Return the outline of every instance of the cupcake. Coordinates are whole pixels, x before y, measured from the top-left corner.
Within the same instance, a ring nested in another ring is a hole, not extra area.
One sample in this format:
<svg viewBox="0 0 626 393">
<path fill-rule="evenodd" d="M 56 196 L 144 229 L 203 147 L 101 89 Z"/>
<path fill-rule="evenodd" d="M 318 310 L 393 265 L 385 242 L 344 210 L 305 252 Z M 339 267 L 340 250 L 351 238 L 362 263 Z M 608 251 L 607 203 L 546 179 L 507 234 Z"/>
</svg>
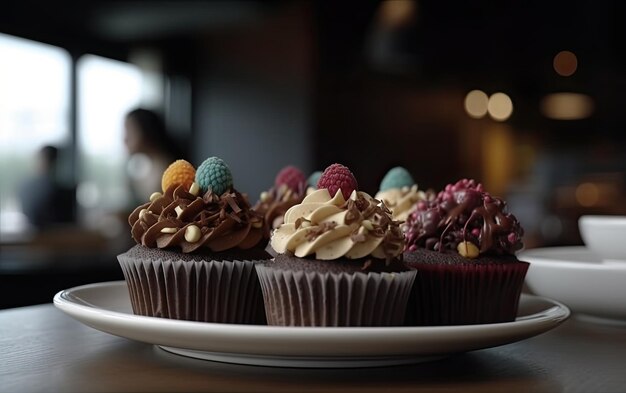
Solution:
<svg viewBox="0 0 626 393">
<path fill-rule="evenodd" d="M 388 171 L 381 182 L 379 191 L 375 196 L 375 198 L 382 201 L 392 213 L 393 220 L 405 221 L 410 213 L 414 210 L 418 202 L 429 199 L 434 199 L 434 193 L 419 190 L 417 185 L 408 171 L 402 167 L 394 167 Z"/>
<path fill-rule="evenodd" d="M 307 189 L 306 193 L 307 195 L 313 192 L 317 189 L 317 184 L 323 172 L 319 171 L 314 171 L 307 179 Z"/>
<path fill-rule="evenodd" d="M 515 252 L 522 248 L 523 229 L 515 216 L 507 212 L 504 201 L 485 192 L 482 185 L 470 180 L 465 179 L 449 185 L 433 200 L 418 204 L 417 209 L 409 215 L 406 227 L 406 250 L 404 254 L 405 263 L 419 271 L 411 296 L 407 313 L 407 325 L 459 325 L 510 322 L 516 318 L 519 299 L 529 263 L 516 259 Z"/>
<path fill-rule="evenodd" d="M 285 214 L 283 224 L 273 232 L 270 245 L 278 254 L 273 261 L 256 267 L 261 284 L 268 324 L 287 326 L 386 326 L 401 325 L 405 318 L 406 305 L 416 272 L 402 264 L 402 253 L 404 241 L 398 222 L 392 220 L 390 212 L 379 202 L 364 192 L 357 191 L 357 183 L 349 169 L 339 164 L 333 164 L 324 171 L 317 184 L 317 190 L 306 196 L 302 202 L 290 208 Z"/>
<path fill-rule="evenodd" d="M 301 202 L 305 195 L 307 184 L 307 180 L 303 172 L 294 166 L 288 166 L 279 171 L 274 182 L 274 186 L 267 191 L 261 193 L 259 200 L 253 209 L 264 216 L 264 225 L 263 227 L 265 239 L 269 239 L 272 230 L 279 227 L 283 222 L 283 217 L 286 211 L 292 206 Z"/>
<path fill-rule="evenodd" d="M 269 257 L 260 244 L 263 234 L 263 217 L 254 212 L 245 196 L 233 188 L 232 176 L 224 161 L 213 156 L 202 163 L 197 171 L 185 160 L 176 161 L 164 172 L 162 184 L 163 193 L 155 192 L 150 197 L 150 201 L 136 208 L 129 217 L 132 237 L 138 245 L 118 256 L 129 290 L 133 312 L 138 315 L 208 322 L 239 323 L 264 323 L 262 296 L 254 266 Z"/>
</svg>

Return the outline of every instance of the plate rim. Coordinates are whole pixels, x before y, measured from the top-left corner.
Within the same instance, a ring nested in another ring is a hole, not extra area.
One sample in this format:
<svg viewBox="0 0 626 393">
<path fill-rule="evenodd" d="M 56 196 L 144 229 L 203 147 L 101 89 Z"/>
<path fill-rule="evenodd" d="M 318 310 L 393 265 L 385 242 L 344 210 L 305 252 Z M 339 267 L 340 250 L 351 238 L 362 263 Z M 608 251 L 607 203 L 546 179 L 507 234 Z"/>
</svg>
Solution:
<svg viewBox="0 0 626 393">
<path fill-rule="evenodd" d="M 151 344 L 207 352 L 227 352 L 233 355 L 242 354 L 254 354 L 269 357 L 282 357 L 305 356 L 315 358 L 340 358 L 348 356 L 399 357 L 421 357 L 466 352 L 509 344 L 541 334 L 553 329 L 569 318 L 571 313 L 568 307 L 562 303 L 545 297 L 524 294 L 524 299 L 536 299 L 547 303 L 545 308 L 512 322 L 476 325 L 442 326 L 345 327 L 294 327 L 251 325 L 242 325 L 185 321 L 135 315 L 131 313 L 114 311 L 94 305 L 78 304 L 66 295 L 75 291 L 115 285 L 125 286 L 124 280 L 82 285 L 60 291 L 54 296 L 54 305 L 62 311 L 83 324 L 106 333 Z M 376 346 L 362 346 L 364 340 L 376 340 Z M 189 344 L 190 337 L 196 340 L 214 340 L 211 342 L 195 342 Z M 260 340 L 267 341 L 254 347 L 242 349 L 244 345 L 256 345 Z M 150 333 L 150 338 L 143 338 L 146 331 Z M 313 347 L 312 342 L 324 348 Z M 173 344 L 174 340 L 183 344 Z M 143 333 L 139 338 L 137 331 Z M 225 342 L 216 342 L 221 338 Z"/>
<path fill-rule="evenodd" d="M 534 248 L 523 251 L 516 255 L 520 260 L 524 260 L 532 264 L 540 265 L 548 267 L 573 269 L 582 270 L 593 270 L 606 272 L 613 271 L 626 272 L 626 260 L 622 263 L 605 263 L 601 257 L 585 246 L 555 246 L 553 247 L 546 247 Z M 576 253 L 587 254 L 595 258 L 586 261 L 572 261 L 565 257 L 559 257 L 558 252 Z M 544 254 L 557 254 L 555 255 L 541 255 Z"/>
<path fill-rule="evenodd" d="M 527 316 L 523 319 L 508 322 L 470 325 L 431 326 L 399 326 L 377 327 L 304 327 L 232 324 L 181 320 L 137 315 L 104 309 L 94 305 L 79 304 L 68 299 L 66 295 L 74 291 L 79 290 L 117 285 L 121 286 L 127 283 L 123 280 L 86 284 L 62 290 L 55 294 L 53 301 L 55 306 L 67 314 L 65 307 L 77 308 L 90 314 L 101 315 L 106 315 L 113 318 L 129 319 L 154 324 L 193 328 L 202 327 L 219 329 L 225 326 L 243 333 L 253 331 L 264 330 L 292 334 L 344 334 L 349 335 L 358 332 L 371 333 L 394 332 L 399 333 L 416 332 L 452 332 L 456 331 L 495 329 L 515 325 L 534 324 L 544 320 L 553 320 L 560 324 L 571 316 L 571 310 L 563 303 L 547 297 L 529 294 L 522 294 L 524 298 L 543 300 L 555 305 L 546 310 Z M 546 311 L 554 309 L 562 310 L 562 314 L 545 315 Z"/>
</svg>

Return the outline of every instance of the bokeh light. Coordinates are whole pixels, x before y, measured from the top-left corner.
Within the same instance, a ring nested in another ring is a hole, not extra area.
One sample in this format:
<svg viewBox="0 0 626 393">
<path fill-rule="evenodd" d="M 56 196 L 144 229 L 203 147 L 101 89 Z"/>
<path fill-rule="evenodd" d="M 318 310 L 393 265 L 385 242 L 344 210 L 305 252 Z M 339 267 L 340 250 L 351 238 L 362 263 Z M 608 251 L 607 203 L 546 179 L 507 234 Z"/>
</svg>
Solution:
<svg viewBox="0 0 626 393">
<path fill-rule="evenodd" d="M 560 75 L 565 77 L 573 75 L 577 71 L 578 61 L 576 55 L 570 51 L 561 51 L 554 57 L 553 62 L 553 66 L 556 73 Z"/>
<path fill-rule="evenodd" d="M 496 121 L 504 121 L 508 119 L 512 114 L 513 110 L 513 105 L 512 101 L 509 96 L 501 92 L 497 92 L 492 95 L 489 98 L 487 107 L 489 115 Z"/>
<path fill-rule="evenodd" d="M 415 0 L 395 0 L 393 1 L 383 1 L 380 6 L 379 16 L 382 24 L 388 27 L 397 27 L 409 24 L 413 20 L 417 7 Z"/>
<path fill-rule="evenodd" d="M 480 90 L 472 90 L 466 95 L 464 105 L 466 111 L 469 116 L 473 118 L 478 119 L 483 117 L 487 114 L 488 108 L 488 98 L 487 94 Z"/>
<path fill-rule="evenodd" d="M 593 99 L 589 96 L 584 94 L 567 92 L 560 93 L 555 93 L 545 96 L 542 100 L 540 106 L 541 111 L 546 117 L 557 120 L 575 120 L 587 118 L 593 113 L 594 107 Z"/>
<path fill-rule="evenodd" d="M 598 188 L 596 184 L 592 183 L 581 183 L 576 189 L 575 193 L 577 202 L 584 207 L 591 207 L 596 205 L 599 201 L 600 197 L 600 193 Z"/>
</svg>

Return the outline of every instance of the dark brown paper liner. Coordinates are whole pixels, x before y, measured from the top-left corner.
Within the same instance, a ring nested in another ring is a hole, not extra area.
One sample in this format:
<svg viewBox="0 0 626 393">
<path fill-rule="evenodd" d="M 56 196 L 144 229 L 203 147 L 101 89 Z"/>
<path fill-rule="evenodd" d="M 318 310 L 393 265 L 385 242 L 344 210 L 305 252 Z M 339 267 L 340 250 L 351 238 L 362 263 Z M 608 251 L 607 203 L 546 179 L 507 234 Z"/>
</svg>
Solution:
<svg viewBox="0 0 626 393">
<path fill-rule="evenodd" d="M 268 325 L 291 326 L 395 326 L 402 325 L 405 316 L 406 306 L 416 272 L 410 271 L 394 273 L 321 273 L 285 270 L 272 268 L 265 265 L 257 265 L 256 268 L 262 289 Z"/>
<path fill-rule="evenodd" d="M 129 257 L 121 254 L 118 259 L 128 286 L 133 312 L 138 315 L 207 322 L 242 324 L 265 324 L 265 319 L 261 291 L 254 267 L 257 262 L 251 261 L 193 261 L 171 260 L 151 260 Z"/>
<path fill-rule="evenodd" d="M 424 325 L 459 325 L 510 322 L 516 318 L 519 300 L 529 263 L 519 261 L 508 263 L 472 264 L 450 264 L 410 263 L 418 272 L 407 308 L 407 325 L 415 326 Z"/>
</svg>

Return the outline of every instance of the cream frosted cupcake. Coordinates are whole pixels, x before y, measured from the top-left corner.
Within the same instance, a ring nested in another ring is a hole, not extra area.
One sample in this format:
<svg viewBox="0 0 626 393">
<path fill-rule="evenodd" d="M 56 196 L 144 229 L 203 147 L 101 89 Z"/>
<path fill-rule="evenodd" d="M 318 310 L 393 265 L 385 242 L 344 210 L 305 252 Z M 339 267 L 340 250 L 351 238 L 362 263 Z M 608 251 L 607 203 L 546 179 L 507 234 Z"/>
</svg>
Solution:
<svg viewBox="0 0 626 393">
<path fill-rule="evenodd" d="M 240 323 L 265 323 L 261 293 L 254 265 L 270 257 L 259 244 L 262 238 L 263 218 L 251 209 L 247 199 L 233 188 L 231 174 L 225 163 L 217 157 L 210 157 L 196 170 L 188 162 L 181 160 L 175 162 L 165 172 L 163 178 L 163 193 L 155 192 L 146 203 L 136 208 L 129 217 L 131 234 L 137 245 L 117 257 L 128 285 L 133 312 L 139 315 L 209 322 Z"/>
<path fill-rule="evenodd" d="M 318 189 L 305 197 L 302 203 L 293 206 L 285 213 L 284 224 L 273 232 L 270 244 L 278 254 L 274 260 L 256 267 L 261 284 L 268 323 L 272 325 L 297 326 L 386 326 L 401 325 L 404 321 L 406 305 L 416 272 L 408 268 L 402 263 L 403 237 L 398 222 L 392 220 L 390 213 L 384 206 L 366 193 L 357 191 L 357 183 L 349 169 L 339 164 L 333 164 L 324 172 L 317 185 Z"/>
<path fill-rule="evenodd" d="M 434 194 L 418 190 L 418 186 L 413 179 L 409 172 L 404 167 L 395 167 L 389 170 L 381 182 L 379 191 L 375 196 L 375 198 L 384 202 L 391 212 L 394 220 L 405 221 L 409 215 L 415 208 L 418 202 L 434 198 Z"/>
</svg>

